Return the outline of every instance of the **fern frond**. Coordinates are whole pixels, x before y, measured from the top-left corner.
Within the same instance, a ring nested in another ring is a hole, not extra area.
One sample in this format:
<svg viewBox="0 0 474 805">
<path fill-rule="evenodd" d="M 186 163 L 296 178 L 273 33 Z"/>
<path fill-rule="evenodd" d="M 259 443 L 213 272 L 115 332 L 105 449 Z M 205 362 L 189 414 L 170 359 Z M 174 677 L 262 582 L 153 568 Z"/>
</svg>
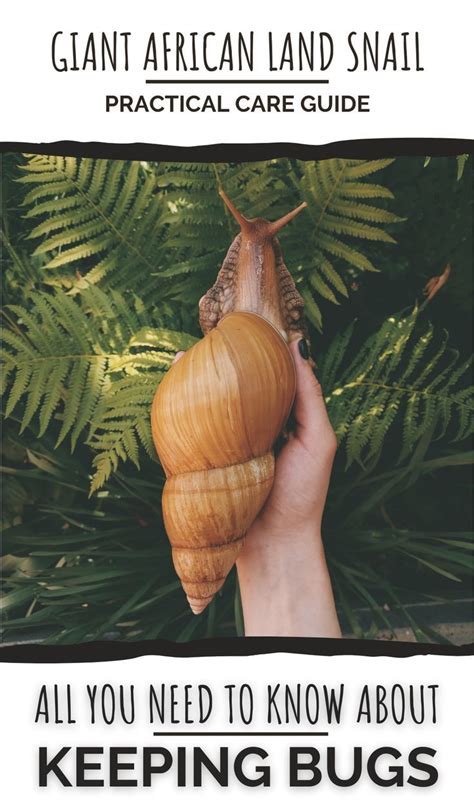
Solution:
<svg viewBox="0 0 474 805">
<path fill-rule="evenodd" d="M 322 330 L 322 317 L 320 309 L 310 291 L 302 288 L 301 292 L 305 305 L 305 314 L 313 325 L 320 331 Z"/>
<path fill-rule="evenodd" d="M 89 444 L 98 455 L 94 459 L 95 474 L 92 481 L 91 493 L 100 488 L 122 461 L 129 459 L 138 467 L 140 447 L 144 448 L 150 457 L 156 457 L 151 434 L 150 413 L 153 397 L 157 386 L 163 375 L 163 369 L 169 367 L 170 359 L 177 351 L 189 349 L 196 342 L 195 338 L 187 334 L 165 329 L 145 327 L 134 334 L 128 342 L 128 353 L 110 362 L 110 370 L 113 374 L 113 379 L 94 416 Z M 117 375 L 118 370 L 124 370 L 128 376 Z M 152 372 L 143 371 L 153 368 Z"/>
<path fill-rule="evenodd" d="M 465 166 L 469 158 L 469 154 L 461 154 L 456 156 L 456 180 L 459 182 L 463 175 Z M 432 158 L 430 157 L 425 157 L 424 163 L 424 167 L 427 167 L 430 163 Z"/>
<path fill-rule="evenodd" d="M 403 220 L 386 208 L 386 200 L 394 198 L 391 191 L 381 185 L 375 184 L 366 178 L 390 165 L 393 159 L 376 160 L 331 159 L 322 161 L 293 163 L 282 161 L 265 164 L 265 181 L 258 175 L 252 179 L 258 192 L 250 205 L 252 214 L 274 217 L 284 214 L 291 205 L 306 200 L 308 208 L 287 231 L 283 229 L 282 238 L 288 240 L 288 253 L 292 254 L 300 290 L 303 290 L 310 319 L 321 328 L 321 313 L 316 313 L 318 295 L 335 304 L 340 304 L 340 295 L 348 297 L 346 281 L 356 271 L 377 271 L 376 267 L 365 250 L 359 249 L 355 244 L 366 241 L 391 244 L 395 242 L 389 228 Z M 265 209 L 260 206 L 267 190 L 273 198 L 273 208 Z M 250 200 L 246 187 L 240 192 L 247 204 L 240 205 L 247 210 Z M 366 203 L 366 199 L 381 199 L 381 204 Z M 309 215 L 311 219 L 310 227 L 303 219 Z M 305 234 L 303 238 L 298 232 L 298 226 Z M 274 200 L 280 198 L 286 200 L 284 204 Z M 316 307 L 308 301 L 311 296 Z"/>
<path fill-rule="evenodd" d="M 386 159 L 371 160 L 369 161 L 352 159 L 347 161 L 347 174 L 350 179 L 356 179 L 363 178 L 385 168 L 391 164 L 394 160 L 390 158 Z"/>
<path fill-rule="evenodd" d="M 348 466 L 355 461 L 364 464 L 378 457 L 388 433 L 397 422 L 401 433 L 400 462 L 411 454 L 428 429 L 436 440 L 451 430 L 453 440 L 466 439 L 473 431 L 474 390 L 468 383 L 469 362 L 459 362 L 458 355 L 449 348 L 446 336 L 439 339 L 431 326 L 426 326 L 420 334 L 418 324 L 418 309 L 405 316 L 390 316 L 341 372 L 345 354 L 349 352 L 352 341 L 352 329 L 336 337 L 321 366 L 323 385 L 328 391 L 326 399 L 330 416 L 340 443 L 345 442 Z"/>
<path fill-rule="evenodd" d="M 151 436 L 150 413 L 152 402 L 161 373 L 151 375 L 141 375 L 138 383 L 135 377 L 128 377 L 112 382 L 108 395 L 104 399 L 96 414 L 95 425 L 89 444 L 96 453 L 93 463 L 95 471 L 91 486 L 91 493 L 100 488 L 118 467 L 120 462 L 129 459 L 139 468 L 139 447 L 144 448 L 148 455 L 154 458 L 155 453 Z"/>
<path fill-rule="evenodd" d="M 9 307 L 16 317 L 15 330 L 4 329 L 2 359 L 8 379 L 5 389 L 7 417 L 18 410 L 22 431 L 36 419 L 39 435 L 44 434 L 54 419 L 58 421 L 56 445 L 60 444 L 69 434 L 72 449 L 87 428 L 94 428 L 96 413 L 114 382 L 123 377 L 146 374 L 147 380 L 156 387 L 163 369 L 168 367 L 176 351 L 189 348 L 195 340 L 189 335 L 161 327 L 149 326 L 150 312 L 139 298 L 132 296 L 126 299 L 117 292 L 106 293 L 96 287 L 91 287 L 79 297 L 71 297 L 59 292 L 53 294 L 39 293 L 35 294 L 35 306 L 32 312 L 20 306 Z M 124 451 L 128 446 L 131 457 L 135 456 L 132 437 L 124 438 Z"/>
<path fill-rule="evenodd" d="M 134 288 L 144 289 L 155 267 L 155 256 L 159 249 L 162 233 L 159 221 L 162 210 L 155 194 L 155 177 L 141 168 L 141 163 L 42 156 L 34 156 L 22 167 L 25 175 L 17 180 L 28 186 L 35 185 L 26 195 L 23 203 L 27 208 L 26 217 L 40 216 L 44 219 L 30 232 L 29 237 L 41 240 L 33 254 L 43 258 L 43 268 L 52 272 L 44 277 L 45 283 L 58 284 L 77 292 L 108 277 L 111 285 L 120 288 L 128 287 L 133 266 L 135 278 Z M 136 231 L 145 215 L 147 223 L 147 238 L 136 238 Z"/>
<path fill-rule="evenodd" d="M 457 166 L 457 182 L 461 179 L 463 175 L 465 166 L 469 158 L 469 154 L 464 154 L 456 156 Z"/>
</svg>

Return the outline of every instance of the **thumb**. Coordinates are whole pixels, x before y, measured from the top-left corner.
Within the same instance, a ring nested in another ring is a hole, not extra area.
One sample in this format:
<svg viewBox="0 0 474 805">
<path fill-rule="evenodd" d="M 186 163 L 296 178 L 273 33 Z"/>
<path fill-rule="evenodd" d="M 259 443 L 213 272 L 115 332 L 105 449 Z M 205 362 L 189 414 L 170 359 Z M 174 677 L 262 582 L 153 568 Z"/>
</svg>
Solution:
<svg viewBox="0 0 474 805">
<path fill-rule="evenodd" d="M 185 352 L 186 351 L 178 351 L 175 356 L 171 364 L 172 367 L 175 364 L 184 356 Z"/>
<path fill-rule="evenodd" d="M 308 346 L 305 338 L 290 342 L 290 350 L 294 360 L 296 372 L 296 391 L 294 407 L 294 413 L 297 425 L 296 436 L 302 440 L 308 449 L 320 448 L 324 444 L 328 446 L 336 447 L 335 435 L 328 416 L 321 386 L 313 372 L 313 362 L 310 358 Z"/>
</svg>

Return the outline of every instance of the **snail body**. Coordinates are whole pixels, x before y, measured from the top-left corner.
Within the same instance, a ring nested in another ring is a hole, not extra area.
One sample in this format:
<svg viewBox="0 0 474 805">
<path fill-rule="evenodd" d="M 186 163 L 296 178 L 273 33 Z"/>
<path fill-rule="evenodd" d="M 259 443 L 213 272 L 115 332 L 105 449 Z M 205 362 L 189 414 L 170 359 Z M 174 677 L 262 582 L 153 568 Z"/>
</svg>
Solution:
<svg viewBox="0 0 474 805">
<path fill-rule="evenodd" d="M 242 232 L 233 242 L 215 284 L 200 301 L 200 321 L 205 337 L 191 348 L 170 370 L 160 384 L 154 398 L 151 415 L 153 439 L 167 478 L 162 501 L 165 528 L 172 546 L 173 561 L 193 612 L 197 614 L 205 608 L 223 584 L 242 547 L 246 532 L 261 510 L 272 488 L 274 472 L 273 445 L 284 426 L 292 406 L 296 384 L 294 363 L 286 341 L 300 323 L 303 303 L 282 260 L 275 232 L 297 213 L 298 209 L 276 223 L 244 219 L 224 195 L 225 201 L 241 225 Z"/>
</svg>

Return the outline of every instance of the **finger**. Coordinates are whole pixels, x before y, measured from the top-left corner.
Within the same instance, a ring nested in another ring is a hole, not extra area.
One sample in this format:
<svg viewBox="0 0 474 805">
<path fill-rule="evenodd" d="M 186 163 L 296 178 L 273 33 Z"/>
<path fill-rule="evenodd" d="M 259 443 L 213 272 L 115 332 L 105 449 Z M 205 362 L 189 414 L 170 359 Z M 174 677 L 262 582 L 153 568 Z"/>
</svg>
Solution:
<svg viewBox="0 0 474 805">
<path fill-rule="evenodd" d="M 300 340 L 291 342 L 290 349 L 294 359 L 296 371 L 296 393 L 294 407 L 294 413 L 297 426 L 296 433 L 297 437 L 307 440 L 313 445 L 317 446 L 323 440 L 328 443 L 335 442 L 334 433 L 328 417 L 321 386 L 313 372 L 314 363 L 310 358 L 307 343 L 304 338 Z"/>
<path fill-rule="evenodd" d="M 186 351 L 178 351 L 175 356 L 173 360 L 171 365 L 173 365 L 175 364 L 184 356 L 185 352 Z"/>
</svg>

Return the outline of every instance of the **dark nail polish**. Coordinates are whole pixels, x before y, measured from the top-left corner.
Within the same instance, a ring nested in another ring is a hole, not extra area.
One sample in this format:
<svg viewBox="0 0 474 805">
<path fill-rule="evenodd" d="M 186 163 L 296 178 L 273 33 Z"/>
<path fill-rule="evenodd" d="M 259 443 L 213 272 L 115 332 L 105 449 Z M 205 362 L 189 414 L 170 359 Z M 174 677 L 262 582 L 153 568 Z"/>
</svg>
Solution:
<svg viewBox="0 0 474 805">
<path fill-rule="evenodd" d="M 301 339 L 298 343 L 298 348 L 301 356 L 304 360 L 308 360 L 310 355 L 308 345 L 306 340 L 305 339 Z"/>
</svg>

